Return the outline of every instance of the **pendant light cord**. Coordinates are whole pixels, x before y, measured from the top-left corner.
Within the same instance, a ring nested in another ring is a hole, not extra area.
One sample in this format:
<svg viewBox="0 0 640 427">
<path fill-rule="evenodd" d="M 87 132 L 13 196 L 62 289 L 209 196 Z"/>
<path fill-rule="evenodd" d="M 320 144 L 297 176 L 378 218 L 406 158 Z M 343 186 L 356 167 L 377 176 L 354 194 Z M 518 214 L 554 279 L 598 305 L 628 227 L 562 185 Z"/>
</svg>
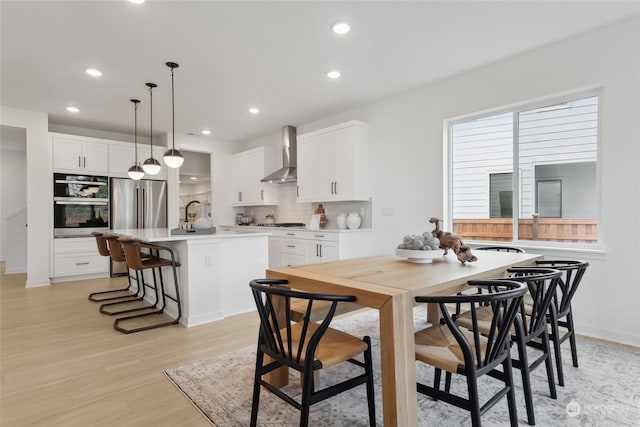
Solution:
<svg viewBox="0 0 640 427">
<path fill-rule="evenodd" d="M 171 75 L 172 97 L 172 134 L 173 132 L 172 139 L 172 149 L 175 150 L 175 118 L 174 97 L 174 67 L 171 67 Z"/>
<path fill-rule="evenodd" d="M 149 87 L 150 97 L 150 138 L 151 154 L 151 158 L 153 158 L 153 97 L 152 93 L 153 87 L 151 86 Z"/>
<path fill-rule="evenodd" d="M 137 114 L 138 102 L 133 101 L 134 103 L 134 139 L 135 159 L 135 166 L 139 165 L 138 164 L 137 149 Z"/>
</svg>

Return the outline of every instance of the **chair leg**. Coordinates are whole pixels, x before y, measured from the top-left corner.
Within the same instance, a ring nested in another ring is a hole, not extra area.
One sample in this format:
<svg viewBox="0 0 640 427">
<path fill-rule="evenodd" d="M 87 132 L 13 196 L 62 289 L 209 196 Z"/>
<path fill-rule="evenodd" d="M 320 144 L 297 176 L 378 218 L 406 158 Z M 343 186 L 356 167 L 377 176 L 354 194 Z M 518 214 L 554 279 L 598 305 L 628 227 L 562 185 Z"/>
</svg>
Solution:
<svg viewBox="0 0 640 427">
<path fill-rule="evenodd" d="M 309 424 L 309 409 L 311 405 L 311 399 L 315 386 L 313 382 L 313 369 L 310 363 L 307 363 L 304 368 L 304 373 L 305 379 L 304 383 L 302 387 L 302 398 L 300 401 L 300 427 L 307 427 Z"/>
<path fill-rule="evenodd" d="M 261 377 L 261 373 L 264 355 L 258 348 L 256 356 L 256 362 L 254 378 L 254 383 L 251 414 L 250 425 L 251 427 L 255 427 L 257 424 L 257 417 L 258 413 L 259 403 L 261 384 L 260 385 Z"/>
<path fill-rule="evenodd" d="M 445 373 L 445 392 L 449 393 L 450 391 L 452 377 L 452 373 L 447 371 Z"/>
<path fill-rule="evenodd" d="M 512 369 L 512 362 L 509 354 L 503 363 L 504 376 L 505 378 L 505 383 L 509 388 L 507 395 L 508 406 L 510 422 L 511 427 L 518 427 L 517 412 L 516 402 L 515 395 L 515 390 Z"/>
<path fill-rule="evenodd" d="M 528 359 L 526 349 L 526 344 L 520 334 L 517 334 L 516 341 L 518 353 L 518 357 L 517 366 L 520 370 L 522 379 L 527 416 L 528 425 L 535 425 L 535 418 L 533 404 L 533 400 L 530 377 L 530 372 Z"/>
<path fill-rule="evenodd" d="M 365 336 L 363 339 L 367 344 L 367 349 L 364 353 L 365 371 L 367 375 L 366 389 L 367 393 L 367 401 L 369 413 L 369 421 L 370 427 L 376 427 L 375 404 L 374 386 L 373 375 L 372 357 L 371 348 L 371 341 L 369 336 Z"/>
<path fill-rule="evenodd" d="M 571 349 L 573 366 L 578 367 L 577 347 L 576 343 L 574 323 L 573 320 L 572 312 L 570 309 L 567 315 L 567 326 L 568 330 Z"/>
<path fill-rule="evenodd" d="M 558 377 L 558 385 L 564 386 L 564 379 L 562 363 L 561 348 L 561 343 L 560 339 L 557 315 L 555 311 L 555 307 L 551 304 L 552 313 L 550 317 L 551 329 L 551 335 L 548 337 L 553 341 L 556 364 L 556 368 Z"/>
<path fill-rule="evenodd" d="M 468 375 L 467 378 L 468 395 L 469 399 L 468 402 L 471 415 L 472 427 L 481 427 L 481 416 L 478 393 L 477 378 L 472 375 Z"/>
<path fill-rule="evenodd" d="M 546 356 L 545 363 L 550 394 L 550 398 L 557 399 L 557 395 L 554 376 L 553 371 L 551 349 L 548 333 L 545 327 L 542 337 L 542 349 Z"/>
<path fill-rule="evenodd" d="M 439 388 L 441 380 L 441 373 L 442 373 L 441 369 L 437 368 L 435 368 L 434 375 L 434 383 L 433 387 L 435 390 L 439 390 Z M 433 397 L 431 398 L 435 401 L 437 401 L 437 398 Z"/>
</svg>

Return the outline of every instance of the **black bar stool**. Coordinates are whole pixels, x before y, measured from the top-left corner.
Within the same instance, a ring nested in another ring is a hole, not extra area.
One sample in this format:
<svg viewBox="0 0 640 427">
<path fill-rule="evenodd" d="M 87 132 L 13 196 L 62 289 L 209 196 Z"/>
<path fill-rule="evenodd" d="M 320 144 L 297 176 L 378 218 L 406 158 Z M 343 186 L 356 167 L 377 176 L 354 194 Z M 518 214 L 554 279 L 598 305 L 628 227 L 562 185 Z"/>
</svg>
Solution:
<svg viewBox="0 0 640 427">
<path fill-rule="evenodd" d="M 170 325 L 178 323 L 181 316 L 181 306 L 177 270 L 179 265 L 171 248 L 124 237 L 118 239 L 123 249 L 126 263 L 129 269 L 135 270 L 138 278 L 140 288 L 151 287 L 145 283 L 143 274 L 144 270 L 151 270 L 153 285 L 156 295 L 156 301 L 153 309 L 146 312 L 122 317 L 115 320 L 114 329 L 124 333 L 131 333 Z M 173 295 L 166 293 L 165 283 L 162 271 L 162 267 L 171 267 L 173 275 Z M 174 318 L 166 315 L 167 299 L 176 303 L 178 315 Z M 150 318 L 156 316 L 156 321 L 149 323 L 141 322 L 133 319 Z M 141 248 L 150 250 L 150 256 L 145 258 L 141 254 Z M 170 259 L 160 258 L 160 251 L 168 252 Z"/>
</svg>

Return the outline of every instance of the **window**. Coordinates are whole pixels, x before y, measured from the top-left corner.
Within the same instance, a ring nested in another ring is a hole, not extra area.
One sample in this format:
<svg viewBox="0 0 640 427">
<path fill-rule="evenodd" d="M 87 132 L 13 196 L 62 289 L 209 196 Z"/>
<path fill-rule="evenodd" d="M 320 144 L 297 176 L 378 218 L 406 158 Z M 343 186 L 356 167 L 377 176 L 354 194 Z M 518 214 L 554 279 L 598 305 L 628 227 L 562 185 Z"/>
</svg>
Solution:
<svg viewBox="0 0 640 427">
<path fill-rule="evenodd" d="M 567 97 L 544 103 L 528 104 L 492 115 L 482 115 L 449 122 L 447 127 L 450 146 L 449 207 L 455 233 L 466 239 L 490 241 L 534 241 L 596 244 L 598 240 L 597 225 L 597 206 L 598 118 L 599 96 L 594 92 L 580 96 Z"/>
</svg>

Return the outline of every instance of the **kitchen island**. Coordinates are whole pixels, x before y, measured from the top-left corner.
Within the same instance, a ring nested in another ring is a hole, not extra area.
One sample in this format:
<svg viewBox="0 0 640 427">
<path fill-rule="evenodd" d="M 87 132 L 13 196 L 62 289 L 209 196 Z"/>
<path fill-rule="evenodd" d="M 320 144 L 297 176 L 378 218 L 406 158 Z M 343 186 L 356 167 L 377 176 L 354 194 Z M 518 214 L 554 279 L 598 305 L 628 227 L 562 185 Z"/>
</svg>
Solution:
<svg viewBox="0 0 640 427">
<path fill-rule="evenodd" d="M 194 234 L 172 235 L 170 229 L 114 229 L 113 233 L 171 248 L 180 264 L 178 268 L 178 276 L 182 313 L 180 323 L 188 327 L 220 320 L 226 317 L 255 310 L 255 304 L 249 288 L 250 280 L 264 277 L 268 264 L 268 231 L 243 230 L 221 231 L 211 234 Z M 165 288 L 169 290 L 173 288 L 173 276 L 168 269 L 164 274 Z M 166 312 L 174 318 L 177 314 L 177 306 L 170 300 Z M 166 251 L 160 255 L 166 258 L 170 256 Z M 148 283 L 151 279 L 150 273 L 145 279 Z"/>
</svg>

